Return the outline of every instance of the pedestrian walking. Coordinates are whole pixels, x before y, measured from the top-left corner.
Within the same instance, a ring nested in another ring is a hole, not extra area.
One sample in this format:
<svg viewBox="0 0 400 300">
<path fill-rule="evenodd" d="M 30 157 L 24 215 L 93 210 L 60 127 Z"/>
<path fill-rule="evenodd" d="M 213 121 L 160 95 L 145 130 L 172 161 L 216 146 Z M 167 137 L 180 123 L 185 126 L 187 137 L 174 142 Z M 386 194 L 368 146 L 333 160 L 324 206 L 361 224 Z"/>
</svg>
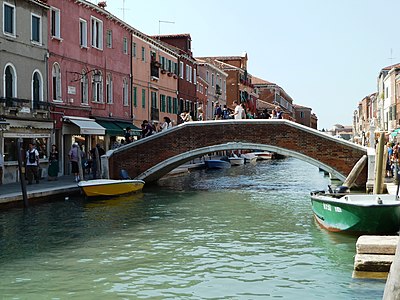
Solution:
<svg viewBox="0 0 400 300">
<path fill-rule="evenodd" d="M 36 148 L 34 143 L 30 142 L 32 143 L 29 143 L 29 148 L 26 152 L 25 166 L 26 168 L 26 175 L 28 180 L 28 184 L 31 185 L 33 180 L 34 179 L 38 185 L 39 181 L 39 176 L 38 172 L 39 162 L 39 153 Z"/>
</svg>

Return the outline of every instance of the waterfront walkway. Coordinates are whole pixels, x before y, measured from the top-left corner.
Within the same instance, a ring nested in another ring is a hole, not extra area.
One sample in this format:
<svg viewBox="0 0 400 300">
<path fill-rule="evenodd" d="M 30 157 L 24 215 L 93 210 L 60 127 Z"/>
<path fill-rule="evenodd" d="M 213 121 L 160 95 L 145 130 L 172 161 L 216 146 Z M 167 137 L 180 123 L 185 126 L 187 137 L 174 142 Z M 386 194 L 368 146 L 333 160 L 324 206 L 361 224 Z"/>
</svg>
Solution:
<svg viewBox="0 0 400 300">
<path fill-rule="evenodd" d="M 71 194 L 79 192 L 79 188 L 76 182 L 73 181 L 73 176 L 61 176 L 55 181 L 49 181 L 46 179 L 42 179 L 39 184 L 34 183 L 31 185 L 27 185 L 27 193 L 29 201 L 42 199 L 47 200 L 51 200 L 51 196 L 61 195 L 66 194 Z M 19 206 L 23 204 L 23 199 L 21 187 L 20 183 L 4 184 L 0 186 L 0 205 L 8 204 L 13 203 Z"/>
<path fill-rule="evenodd" d="M 71 176 L 61 176 L 55 181 L 48 181 L 46 178 L 41 180 L 39 184 L 34 183 L 31 185 L 27 185 L 27 197 L 29 202 L 48 201 L 56 200 L 58 197 L 71 195 L 76 193 L 80 193 L 80 190 L 76 182 L 74 182 L 74 176 L 70 175 Z M 2 207 L 17 206 L 23 206 L 23 197 L 20 183 L 14 183 L 0 185 L 0 210 Z M 196 163 L 191 163 L 183 165 L 170 172 L 170 175 L 184 174 L 189 172 L 190 169 L 201 168 L 204 164 L 200 161 Z"/>
</svg>

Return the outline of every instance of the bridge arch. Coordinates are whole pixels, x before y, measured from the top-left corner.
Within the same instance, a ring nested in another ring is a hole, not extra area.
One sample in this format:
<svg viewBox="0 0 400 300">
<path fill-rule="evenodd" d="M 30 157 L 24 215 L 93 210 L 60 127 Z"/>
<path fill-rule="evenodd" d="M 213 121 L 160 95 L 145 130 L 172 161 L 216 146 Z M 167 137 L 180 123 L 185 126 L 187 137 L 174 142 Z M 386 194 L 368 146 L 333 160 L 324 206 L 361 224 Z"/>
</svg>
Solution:
<svg viewBox="0 0 400 300">
<path fill-rule="evenodd" d="M 293 157 L 306 161 L 331 173 L 338 178 L 344 180 L 361 157 L 367 154 L 367 148 L 345 141 L 288 120 L 260 120 L 232 120 L 193 122 L 185 123 L 163 132 L 107 152 L 105 167 L 106 174 L 111 178 L 118 178 L 120 168 L 127 169 L 131 177 L 145 180 L 147 182 L 156 181 L 173 169 L 186 162 L 208 153 L 224 150 L 266 150 Z M 367 179 L 368 168 L 366 166 L 356 181 L 357 186 L 365 186 Z"/>
</svg>

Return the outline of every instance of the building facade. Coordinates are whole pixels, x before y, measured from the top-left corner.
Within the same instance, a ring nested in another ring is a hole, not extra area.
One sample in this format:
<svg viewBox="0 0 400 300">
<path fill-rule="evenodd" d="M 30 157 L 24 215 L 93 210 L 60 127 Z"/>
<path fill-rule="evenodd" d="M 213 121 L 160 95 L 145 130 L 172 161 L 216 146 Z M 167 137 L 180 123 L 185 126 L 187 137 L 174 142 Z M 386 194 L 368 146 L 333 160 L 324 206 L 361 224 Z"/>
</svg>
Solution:
<svg viewBox="0 0 400 300">
<path fill-rule="evenodd" d="M 169 117 L 175 125 L 178 121 L 178 99 L 177 95 L 178 85 L 178 59 L 176 53 L 164 45 L 159 41 L 144 34 L 134 29 L 133 40 L 132 67 L 133 73 L 133 98 L 134 120 L 135 125 L 140 127 L 144 120 L 152 122 L 157 126 L 162 122 L 164 117 Z"/>
<path fill-rule="evenodd" d="M 46 169 L 53 130 L 53 125 L 48 110 L 47 95 L 47 64 L 48 60 L 47 27 L 48 6 L 41 1 L 31 1 L 15 0 L 11 1 L 1 1 L 0 11 L 2 18 L 0 34 L 0 69 L 2 73 L 2 83 L 0 87 L 0 154 L 4 156 L 3 184 L 19 181 L 18 156 L 18 138 L 22 143 L 22 147 L 27 150 L 30 142 L 35 142 L 40 155 L 41 166 L 43 171 L 42 176 L 46 175 Z"/>
<path fill-rule="evenodd" d="M 176 53 L 178 60 L 178 112 L 179 114 L 185 111 L 189 111 L 194 120 L 195 119 L 198 106 L 196 95 L 197 65 L 192 53 L 191 46 L 191 36 L 188 34 L 176 34 L 174 35 L 162 35 L 154 36 L 153 38 L 158 40 L 163 43 Z M 178 117 L 179 123 L 181 121 Z"/>
<path fill-rule="evenodd" d="M 218 68 L 214 61 L 210 60 L 209 59 L 207 63 L 205 60 L 195 58 L 197 62 L 198 68 L 198 76 L 206 83 L 207 87 L 205 107 L 206 108 L 205 112 L 207 120 L 213 119 L 214 117 L 215 104 L 218 103 L 222 107 L 227 104 L 226 100 L 227 98 L 226 89 L 226 85 L 228 74 L 223 71 L 222 69 Z"/>
<path fill-rule="evenodd" d="M 49 34 L 49 56 L 48 63 L 49 101 L 51 105 L 51 114 L 55 128 L 55 142 L 59 147 L 63 160 L 62 169 L 64 174 L 69 174 L 69 162 L 66 157 L 73 142 L 78 142 L 88 157 L 90 150 L 98 143 L 106 150 L 124 136 L 124 128 L 132 124 L 133 111 L 131 105 L 131 60 L 132 28 L 108 12 L 102 7 L 83 0 L 67 0 L 63 1 L 50 0 L 46 1 L 50 7 L 48 20 Z"/>
</svg>

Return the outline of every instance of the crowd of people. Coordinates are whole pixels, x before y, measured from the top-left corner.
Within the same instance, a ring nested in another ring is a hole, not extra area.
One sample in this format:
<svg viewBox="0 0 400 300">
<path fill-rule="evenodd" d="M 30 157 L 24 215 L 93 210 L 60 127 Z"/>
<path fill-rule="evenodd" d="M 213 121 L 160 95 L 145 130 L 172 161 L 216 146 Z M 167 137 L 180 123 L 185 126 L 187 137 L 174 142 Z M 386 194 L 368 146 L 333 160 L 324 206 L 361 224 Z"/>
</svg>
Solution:
<svg viewBox="0 0 400 300">
<path fill-rule="evenodd" d="M 83 179 L 82 176 L 89 175 L 92 179 L 101 178 L 101 168 L 100 157 L 105 154 L 105 150 L 97 143 L 86 155 L 77 142 L 74 142 L 68 154 L 68 158 L 71 165 L 71 172 L 74 176 L 74 181 L 78 182 Z M 39 183 L 41 175 L 39 156 L 39 152 L 34 142 L 30 142 L 28 150 L 27 148 L 24 159 L 25 175 L 29 185 L 34 182 Z M 222 108 L 218 102 L 215 103 L 214 116 L 214 120 L 256 118 L 249 113 L 243 103 L 239 104 L 238 101 L 233 101 L 234 109 L 230 109 L 225 104 Z M 142 121 L 140 138 L 146 138 L 158 132 L 163 132 L 173 127 L 173 123 L 169 117 L 165 116 L 162 123 L 157 127 L 154 123 L 147 120 Z M 48 181 L 57 180 L 59 169 L 59 153 L 57 145 L 53 144 L 49 156 L 48 163 Z M 399 147 L 398 143 L 395 145 L 388 145 L 388 149 L 387 176 L 393 175 L 393 164 L 397 164 Z M 116 140 L 112 141 L 111 150 L 134 141 L 130 126 L 126 127 L 124 139 Z M 266 109 L 256 117 L 264 119 L 274 118 L 281 119 L 283 113 L 279 106 L 270 112 Z M 193 117 L 190 111 L 186 110 L 180 114 L 181 122 L 193 122 Z M 204 121 L 204 112 L 201 105 L 197 111 L 197 121 Z M 2 169 L 4 160 L 2 155 L 0 155 L 0 178 L 2 178 Z"/>
</svg>

